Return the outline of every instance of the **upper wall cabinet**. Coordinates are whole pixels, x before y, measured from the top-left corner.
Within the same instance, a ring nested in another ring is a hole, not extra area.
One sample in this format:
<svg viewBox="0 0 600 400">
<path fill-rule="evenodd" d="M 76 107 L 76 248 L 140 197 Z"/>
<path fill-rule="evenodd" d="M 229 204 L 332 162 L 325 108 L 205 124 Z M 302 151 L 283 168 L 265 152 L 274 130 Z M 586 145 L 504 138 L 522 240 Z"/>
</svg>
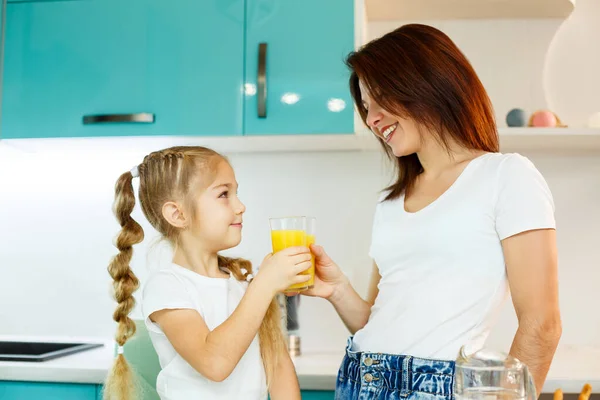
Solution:
<svg viewBox="0 0 600 400">
<path fill-rule="evenodd" d="M 66 1 L 78 1 L 76 0 L 7 0 L 7 3 L 15 3 L 34 2 L 49 2 Z"/>
<path fill-rule="evenodd" d="M 245 133 L 249 135 L 271 134 L 326 133 L 350 133 L 354 132 L 353 119 L 353 108 L 348 85 L 349 72 L 343 61 L 354 48 L 354 2 L 350 0 L 270 0 L 247 0 L 246 29 L 246 72 Z"/>
<path fill-rule="evenodd" d="M 34 2 L 7 4 L 3 99 L 2 138 L 76 137 L 158 135 L 201 135 L 220 136 L 241 135 L 243 122 L 244 3 L 240 1 L 213 1 L 179 0 L 172 2 L 157 0 L 88 0 L 84 1 Z"/>
<path fill-rule="evenodd" d="M 348 72 L 343 60 L 354 47 L 354 0 L 222 0 L 214 1 L 180 0 L 169 2 L 162 0 L 95 0 L 61 1 L 38 0 L 8 4 L 4 72 L 2 138 L 81 137 L 102 136 L 175 135 L 222 136 L 278 134 L 352 133 L 354 113 L 348 87 Z"/>
</svg>

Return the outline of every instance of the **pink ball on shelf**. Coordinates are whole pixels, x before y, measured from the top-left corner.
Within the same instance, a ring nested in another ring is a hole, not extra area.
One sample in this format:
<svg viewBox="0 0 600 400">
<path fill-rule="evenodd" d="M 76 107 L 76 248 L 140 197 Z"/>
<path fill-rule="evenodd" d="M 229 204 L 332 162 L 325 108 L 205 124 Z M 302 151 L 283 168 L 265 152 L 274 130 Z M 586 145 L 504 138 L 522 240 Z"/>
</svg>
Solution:
<svg viewBox="0 0 600 400">
<path fill-rule="evenodd" d="M 529 126 L 534 127 L 557 127 L 558 123 L 557 117 L 550 111 L 545 110 L 541 110 L 533 113 L 530 118 Z"/>
</svg>

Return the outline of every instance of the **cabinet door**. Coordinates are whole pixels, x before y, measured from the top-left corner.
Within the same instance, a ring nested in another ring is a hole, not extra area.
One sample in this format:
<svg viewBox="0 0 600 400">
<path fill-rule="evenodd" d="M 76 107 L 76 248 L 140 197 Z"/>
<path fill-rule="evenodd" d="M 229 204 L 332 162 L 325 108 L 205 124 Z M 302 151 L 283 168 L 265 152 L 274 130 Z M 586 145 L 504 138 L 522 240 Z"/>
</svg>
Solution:
<svg viewBox="0 0 600 400">
<path fill-rule="evenodd" d="M 3 138 L 169 135 L 242 135 L 243 34 L 243 5 L 240 1 L 200 2 L 193 0 L 180 0 L 171 3 L 160 0 L 89 0 L 57 2 L 17 3 L 8 5 L 5 49 L 4 98 L 2 133 Z M 83 116 L 101 116 L 92 124 L 83 124 Z M 115 118 L 121 118 L 121 123 L 97 123 Z M 134 122 L 140 116 L 151 117 L 144 123 Z"/>
<path fill-rule="evenodd" d="M 318 391 L 308 390 L 304 390 L 302 391 L 301 392 L 301 396 L 302 400 L 333 400 L 335 395 L 335 391 Z"/>
<path fill-rule="evenodd" d="M 4 56 L 4 35 L 5 30 L 4 28 L 5 24 L 6 4 L 6 0 L 0 0 L 0 120 L 1 122 L 2 110 L 2 80 L 3 76 Z M 0 127 L 0 139 L 2 139 L 2 135 L 1 126 Z"/>
<path fill-rule="evenodd" d="M 12 3 L 31 2 L 43 2 L 60 1 L 76 1 L 74 0 L 7 0 L 7 3 Z"/>
<path fill-rule="evenodd" d="M 245 134 L 294 134 L 353 133 L 353 107 L 348 85 L 349 72 L 344 63 L 345 58 L 354 48 L 354 0 L 306 0 L 302 1 L 288 0 L 269 1 L 261 0 L 247 0 L 246 25 L 246 59 Z M 266 59 L 266 115 L 261 116 L 258 111 L 263 92 L 260 84 L 259 65 Z M 266 43 L 266 54 L 259 55 L 260 43 Z"/>
<path fill-rule="evenodd" d="M 96 385 L 90 384 L 59 383 L 33 382 L 0 381 L 0 400 L 13 400 L 17 399 L 22 400 L 96 400 Z"/>
</svg>

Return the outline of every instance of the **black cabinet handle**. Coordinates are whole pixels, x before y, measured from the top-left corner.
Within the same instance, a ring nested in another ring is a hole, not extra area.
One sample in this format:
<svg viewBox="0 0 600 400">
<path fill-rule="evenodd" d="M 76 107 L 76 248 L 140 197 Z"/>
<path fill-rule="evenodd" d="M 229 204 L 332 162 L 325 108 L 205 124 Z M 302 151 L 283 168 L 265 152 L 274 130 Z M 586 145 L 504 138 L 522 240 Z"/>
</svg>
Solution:
<svg viewBox="0 0 600 400">
<path fill-rule="evenodd" d="M 83 116 L 83 124 L 87 125 L 88 124 L 115 123 L 155 123 L 155 113 L 133 113 L 131 114 L 110 114 L 88 115 Z"/>
<path fill-rule="evenodd" d="M 267 94 L 266 66 L 267 50 L 267 43 L 259 43 L 258 70 L 257 82 L 258 110 L 258 118 L 266 118 L 267 114 L 266 108 Z"/>
</svg>

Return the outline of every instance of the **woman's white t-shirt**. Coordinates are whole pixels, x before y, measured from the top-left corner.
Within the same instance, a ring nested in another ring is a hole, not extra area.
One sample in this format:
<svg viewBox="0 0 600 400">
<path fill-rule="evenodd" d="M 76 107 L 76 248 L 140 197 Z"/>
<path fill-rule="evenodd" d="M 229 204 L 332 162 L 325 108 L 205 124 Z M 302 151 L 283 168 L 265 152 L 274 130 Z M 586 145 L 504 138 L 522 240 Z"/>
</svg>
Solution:
<svg viewBox="0 0 600 400">
<path fill-rule="evenodd" d="M 378 294 L 367 324 L 354 335 L 353 350 L 362 351 L 411 355 L 416 357 L 449 360 L 455 360 L 462 345 L 468 345 L 468 351 L 478 350 L 484 345 L 508 292 L 507 275 L 501 240 L 522 232 L 536 229 L 555 228 L 554 205 L 551 193 L 543 177 L 528 159 L 518 154 L 487 153 L 471 161 L 451 187 L 430 205 L 415 213 L 405 212 L 403 196 L 395 200 L 381 202 L 377 205 L 374 220 L 370 254 L 378 266 L 381 277 Z"/>
<path fill-rule="evenodd" d="M 194 309 L 201 315 L 210 330 L 214 329 L 225 321 L 237 307 L 245 292 L 248 284 L 237 280 L 232 276 L 228 279 L 208 278 L 175 264 L 173 264 L 152 275 L 144 287 L 142 295 L 142 311 L 149 334 L 160 361 L 161 369 L 156 382 L 157 391 L 162 400 L 217 399 L 236 399 L 263 400 L 267 398 L 266 378 L 259 347 L 258 336 L 254 340 L 230 376 L 221 382 L 210 381 L 189 365 L 175 350 L 158 325 L 152 322 L 149 317 L 153 312 L 165 309 Z"/>
</svg>

